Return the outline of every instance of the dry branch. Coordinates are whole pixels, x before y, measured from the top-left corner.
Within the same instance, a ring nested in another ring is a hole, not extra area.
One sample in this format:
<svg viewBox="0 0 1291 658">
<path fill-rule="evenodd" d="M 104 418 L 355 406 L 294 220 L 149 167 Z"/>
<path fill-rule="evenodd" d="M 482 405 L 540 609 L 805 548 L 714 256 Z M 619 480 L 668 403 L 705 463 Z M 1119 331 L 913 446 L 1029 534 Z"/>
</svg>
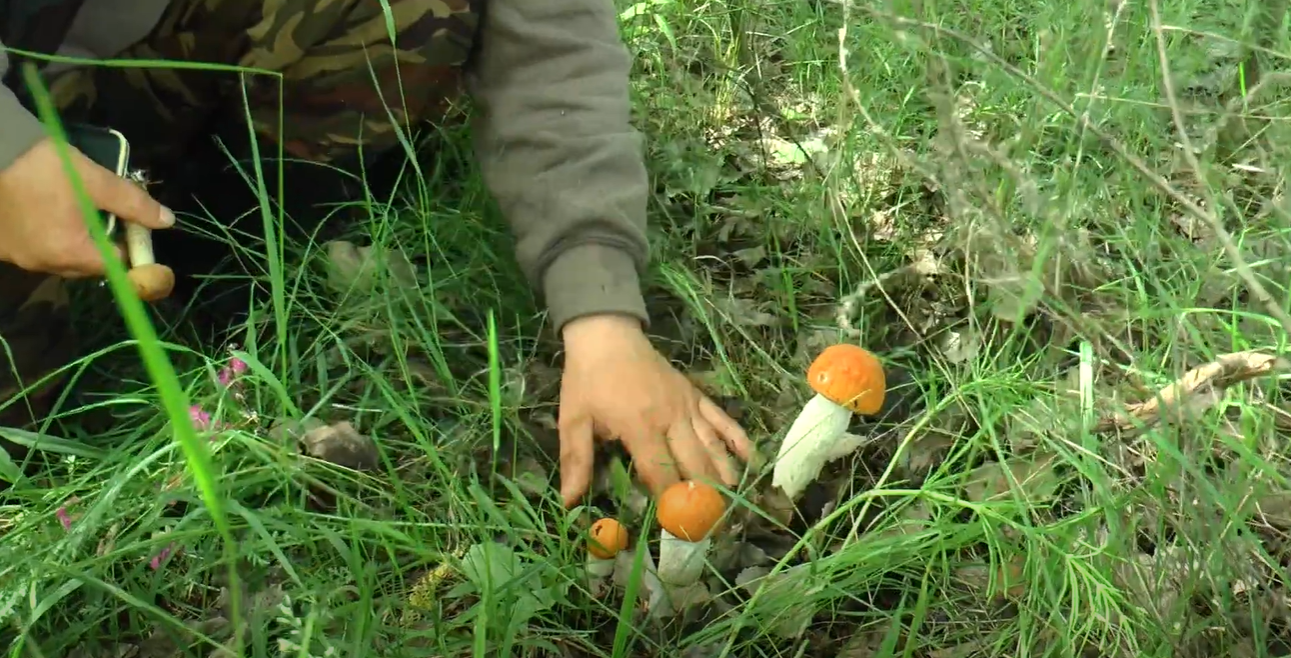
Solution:
<svg viewBox="0 0 1291 658">
<path fill-rule="evenodd" d="M 1180 408 L 1190 398 L 1202 392 L 1226 388 L 1241 382 L 1262 376 L 1283 373 L 1291 369 L 1291 362 L 1273 354 L 1259 351 L 1245 351 L 1220 356 L 1213 361 L 1190 370 L 1180 378 L 1163 389 L 1154 397 L 1145 401 L 1127 405 L 1125 412 L 1115 414 L 1100 420 L 1094 429 L 1100 433 L 1115 430 L 1124 432 L 1136 430 L 1155 423 L 1166 413 Z"/>
</svg>

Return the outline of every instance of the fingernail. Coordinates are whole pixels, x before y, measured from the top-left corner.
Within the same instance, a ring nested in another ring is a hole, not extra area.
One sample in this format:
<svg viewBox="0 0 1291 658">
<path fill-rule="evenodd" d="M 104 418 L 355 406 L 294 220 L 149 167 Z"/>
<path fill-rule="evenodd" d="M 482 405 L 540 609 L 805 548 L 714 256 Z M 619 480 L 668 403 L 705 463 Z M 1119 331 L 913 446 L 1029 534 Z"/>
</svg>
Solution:
<svg viewBox="0 0 1291 658">
<path fill-rule="evenodd" d="M 176 222 L 176 217 L 173 211 L 167 207 L 161 205 L 161 211 L 159 220 L 163 228 L 168 228 L 173 226 Z"/>
</svg>

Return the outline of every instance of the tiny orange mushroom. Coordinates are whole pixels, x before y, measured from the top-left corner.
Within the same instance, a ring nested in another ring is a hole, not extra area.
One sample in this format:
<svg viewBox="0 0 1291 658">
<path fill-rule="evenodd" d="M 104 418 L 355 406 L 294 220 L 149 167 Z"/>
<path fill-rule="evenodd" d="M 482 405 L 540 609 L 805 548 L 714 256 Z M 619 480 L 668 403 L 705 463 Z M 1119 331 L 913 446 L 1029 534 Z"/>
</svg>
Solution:
<svg viewBox="0 0 1291 658">
<path fill-rule="evenodd" d="M 595 580 L 603 579 L 613 575 L 616 563 L 616 556 L 628 546 L 629 539 L 627 529 L 616 519 L 607 517 L 598 520 L 591 526 L 587 542 L 587 554 L 586 568 L 588 575 Z"/>
<path fill-rule="evenodd" d="M 613 558 L 621 551 L 627 548 L 629 539 L 627 531 L 621 523 L 612 518 L 604 518 L 597 521 L 592 525 L 589 533 L 588 550 L 592 557 L 603 560 Z"/>
<path fill-rule="evenodd" d="M 846 456 L 860 446 L 861 439 L 846 432 L 853 414 L 874 415 L 882 409 L 886 392 L 886 379 L 881 362 L 875 355 L 857 345 L 839 344 L 826 348 L 810 366 L 807 373 L 808 383 L 816 394 L 805 405 L 790 427 L 780 447 L 773 474 L 772 484 L 782 490 L 791 500 L 796 499 L 818 475 L 826 462 Z"/>
</svg>

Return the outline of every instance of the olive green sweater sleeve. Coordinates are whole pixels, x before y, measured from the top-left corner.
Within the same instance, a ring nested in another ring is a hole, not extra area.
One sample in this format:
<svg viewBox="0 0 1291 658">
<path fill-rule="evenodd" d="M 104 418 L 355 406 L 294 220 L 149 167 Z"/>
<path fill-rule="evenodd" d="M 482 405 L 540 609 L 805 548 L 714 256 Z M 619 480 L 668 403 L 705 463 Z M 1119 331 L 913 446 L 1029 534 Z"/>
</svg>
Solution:
<svg viewBox="0 0 1291 658">
<path fill-rule="evenodd" d="M 10 164 L 36 144 L 45 134 L 42 124 L 18 100 L 12 91 L 0 85 L 0 170 L 7 168 Z M 0 45 L 0 78 L 5 75 L 9 67 L 9 61 L 1 43 Z"/>
<path fill-rule="evenodd" d="M 517 259 L 530 280 L 543 291 L 554 329 L 584 315 L 619 312 L 647 320 L 638 278 L 649 258 L 645 218 L 647 185 L 640 135 L 630 126 L 629 56 L 619 36 L 612 0 L 489 0 L 480 30 L 480 44 L 468 80 L 480 114 L 474 127 L 477 153 L 486 182 L 517 237 Z"/>
</svg>

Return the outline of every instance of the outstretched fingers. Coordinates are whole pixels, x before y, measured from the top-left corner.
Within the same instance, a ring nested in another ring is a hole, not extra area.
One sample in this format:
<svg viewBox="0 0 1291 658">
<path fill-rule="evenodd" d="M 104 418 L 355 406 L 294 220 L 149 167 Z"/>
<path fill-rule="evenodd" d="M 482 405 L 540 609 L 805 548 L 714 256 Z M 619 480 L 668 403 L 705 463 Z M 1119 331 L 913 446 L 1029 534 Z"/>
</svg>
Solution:
<svg viewBox="0 0 1291 658">
<path fill-rule="evenodd" d="M 563 503 L 567 509 L 577 504 L 586 493 L 590 485 L 594 460 L 594 435 L 593 424 L 590 419 L 581 419 L 560 425 L 560 489 Z"/>
<path fill-rule="evenodd" d="M 744 429 L 712 401 L 708 397 L 701 394 L 699 402 L 699 412 L 701 417 L 710 424 L 729 450 L 745 462 L 749 461 L 753 452 L 753 445 Z"/>
<path fill-rule="evenodd" d="M 681 464 L 670 447 L 669 442 L 663 434 L 651 431 L 642 423 L 620 436 L 620 440 L 631 456 L 633 465 L 638 477 L 656 497 L 673 484 L 681 480 Z"/>
<path fill-rule="evenodd" d="M 728 487 L 733 487 L 739 483 L 738 474 L 729 456 L 727 447 L 710 423 L 697 412 L 692 420 L 694 431 L 701 442 L 722 483 Z"/>
<path fill-rule="evenodd" d="M 668 432 L 668 445 L 678 464 L 681 475 L 686 479 L 713 484 L 721 480 L 722 476 L 701 436 L 696 431 L 694 420 L 689 414 L 676 419 Z"/>
<path fill-rule="evenodd" d="M 81 155 L 78 159 L 78 169 L 84 180 L 88 192 L 100 209 L 113 213 L 121 220 L 142 225 L 151 229 L 165 229 L 174 225 L 175 217 L 172 211 L 161 204 L 148 193 L 143 187 L 95 164 L 87 158 Z"/>
</svg>

